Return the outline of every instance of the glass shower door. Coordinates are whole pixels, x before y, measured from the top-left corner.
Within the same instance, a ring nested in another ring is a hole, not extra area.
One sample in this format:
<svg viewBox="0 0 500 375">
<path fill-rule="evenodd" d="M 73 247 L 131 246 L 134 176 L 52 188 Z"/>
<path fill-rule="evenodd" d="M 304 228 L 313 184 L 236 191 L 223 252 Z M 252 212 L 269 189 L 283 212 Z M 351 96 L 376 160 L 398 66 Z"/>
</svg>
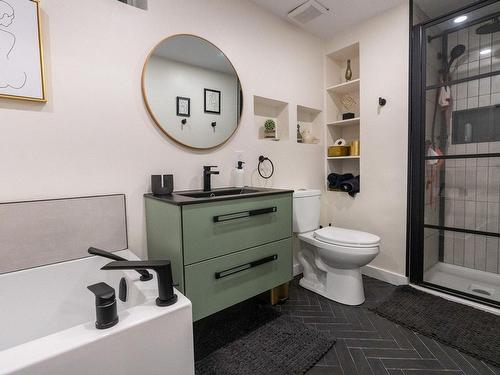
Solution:
<svg viewBox="0 0 500 375">
<path fill-rule="evenodd" d="M 419 258 L 412 254 L 411 277 L 413 281 L 490 304 L 500 304 L 500 244 L 499 240 L 500 208 L 500 20 L 500 3 L 496 3 L 448 17 L 416 28 L 421 47 L 412 51 L 419 67 L 419 97 L 413 99 L 412 105 L 420 108 L 418 136 L 412 138 L 412 153 L 418 153 L 413 172 L 412 183 L 418 182 L 419 198 L 412 203 L 418 202 L 420 209 L 417 219 L 411 219 L 411 225 L 421 227 L 413 231 L 412 242 L 418 233 L 418 246 L 411 244 L 410 248 Z M 415 129 L 415 119 L 412 114 L 412 128 Z"/>
</svg>

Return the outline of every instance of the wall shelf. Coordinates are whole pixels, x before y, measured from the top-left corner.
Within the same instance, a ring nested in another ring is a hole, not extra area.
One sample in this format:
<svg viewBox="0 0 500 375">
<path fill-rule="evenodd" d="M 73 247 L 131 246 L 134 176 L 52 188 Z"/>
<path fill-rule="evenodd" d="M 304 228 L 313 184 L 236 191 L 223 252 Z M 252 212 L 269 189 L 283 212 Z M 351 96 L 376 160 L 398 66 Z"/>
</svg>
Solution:
<svg viewBox="0 0 500 375">
<path fill-rule="evenodd" d="M 346 193 L 340 189 L 328 188 L 328 191 L 331 192 L 337 192 Z"/>
<path fill-rule="evenodd" d="M 347 156 L 331 157 L 327 157 L 327 160 L 339 160 L 354 159 L 358 159 L 361 157 L 358 155 L 356 156 Z"/>
<path fill-rule="evenodd" d="M 360 86 L 360 80 L 359 78 L 350 81 L 331 86 L 327 88 L 328 93 L 339 94 L 346 94 L 355 92 L 359 92 Z"/>
<path fill-rule="evenodd" d="M 330 122 L 327 123 L 328 126 L 346 126 L 359 125 L 360 121 L 360 117 L 357 117 L 355 118 Z"/>
</svg>

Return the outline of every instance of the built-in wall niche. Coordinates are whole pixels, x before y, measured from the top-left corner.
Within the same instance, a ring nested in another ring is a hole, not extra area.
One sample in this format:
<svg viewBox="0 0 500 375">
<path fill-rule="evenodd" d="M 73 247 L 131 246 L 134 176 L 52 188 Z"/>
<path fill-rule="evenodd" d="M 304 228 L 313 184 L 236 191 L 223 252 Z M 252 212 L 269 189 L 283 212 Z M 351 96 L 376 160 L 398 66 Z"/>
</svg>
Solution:
<svg viewBox="0 0 500 375">
<path fill-rule="evenodd" d="M 355 81 L 360 78 L 359 57 L 359 43 L 356 43 L 326 55 L 326 86 L 329 87 L 339 85 L 346 82 L 345 74 L 347 67 L 347 62 L 349 59 L 352 72 L 352 77 L 350 81 Z"/>
<path fill-rule="evenodd" d="M 348 113 L 354 115 L 350 119 L 360 117 L 360 106 L 359 79 L 355 83 L 343 84 L 346 86 L 341 90 L 337 90 L 337 87 L 333 87 L 327 88 L 327 122 L 331 123 L 344 120 L 343 116 Z"/>
<path fill-rule="evenodd" d="M 350 121 L 340 122 L 340 125 L 335 123 L 327 125 L 326 140 L 328 146 L 334 145 L 335 141 L 341 138 L 345 140 L 347 145 L 349 145 L 354 141 L 360 139 L 360 133 L 359 120 L 353 119 L 355 120 Z"/>
<path fill-rule="evenodd" d="M 362 146 L 359 142 L 360 136 L 361 115 L 360 110 L 360 97 L 361 81 L 359 61 L 359 43 L 355 43 L 338 50 L 327 53 L 326 58 L 325 91 L 326 103 L 326 128 L 325 132 L 326 154 L 326 167 L 327 175 L 331 173 L 344 174 L 350 173 L 356 176 L 360 175 L 360 158 L 362 154 Z M 329 147 L 334 146 L 339 139 L 345 140 L 345 145 L 350 146 L 347 154 L 338 153 L 339 149 L 332 147 L 332 154 L 328 152 Z M 352 74 L 346 78 L 348 60 Z M 327 182 L 328 190 L 337 191 L 341 189 L 331 187 Z M 328 156 L 330 155 L 341 155 L 339 156 Z"/>
<path fill-rule="evenodd" d="M 131 5 L 135 7 L 140 9 L 147 10 L 148 8 L 148 0 L 116 0 L 118 1 L 125 4 Z"/>
<path fill-rule="evenodd" d="M 288 103 L 279 100 L 267 98 L 259 96 L 254 96 L 254 115 L 255 123 L 258 133 L 258 138 L 262 140 L 270 140 L 272 141 L 289 140 L 289 107 Z M 275 126 L 274 133 L 268 128 L 267 133 L 265 125 L 268 120 L 274 121 Z"/>
<path fill-rule="evenodd" d="M 350 173 L 356 176 L 360 175 L 359 156 L 344 156 L 346 157 L 327 158 L 327 177 L 330 173 L 345 174 Z M 340 189 L 335 189 L 328 186 L 328 191 L 340 191 Z"/>
<path fill-rule="evenodd" d="M 312 108 L 300 105 L 297 105 L 297 125 L 299 128 L 301 135 L 299 139 L 299 133 L 295 131 L 297 142 L 301 144 L 321 144 L 322 134 L 321 117 L 320 115 L 321 111 L 317 109 Z"/>
</svg>

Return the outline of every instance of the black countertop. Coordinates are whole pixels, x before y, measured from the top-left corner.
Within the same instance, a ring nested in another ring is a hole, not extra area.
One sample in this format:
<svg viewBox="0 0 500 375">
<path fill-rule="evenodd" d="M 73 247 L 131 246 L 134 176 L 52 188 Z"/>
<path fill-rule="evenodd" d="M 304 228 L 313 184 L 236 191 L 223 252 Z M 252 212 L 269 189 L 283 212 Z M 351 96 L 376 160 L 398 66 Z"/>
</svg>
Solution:
<svg viewBox="0 0 500 375">
<path fill-rule="evenodd" d="M 247 187 L 241 188 L 230 187 L 224 188 L 213 189 L 209 192 L 203 192 L 203 190 L 196 190 L 178 191 L 174 192 L 170 195 L 162 196 L 156 196 L 151 193 L 144 194 L 144 197 L 157 200 L 174 205 L 182 205 L 197 204 L 218 201 L 223 201 L 264 196 L 287 193 L 293 193 L 294 190 L 284 189 L 275 189 L 255 187 Z M 186 194 L 200 194 L 211 193 L 213 192 L 215 196 L 197 198 L 184 195 Z M 234 194 L 216 195 L 227 193 L 231 190 L 245 190 L 249 193 L 241 194 Z"/>
</svg>

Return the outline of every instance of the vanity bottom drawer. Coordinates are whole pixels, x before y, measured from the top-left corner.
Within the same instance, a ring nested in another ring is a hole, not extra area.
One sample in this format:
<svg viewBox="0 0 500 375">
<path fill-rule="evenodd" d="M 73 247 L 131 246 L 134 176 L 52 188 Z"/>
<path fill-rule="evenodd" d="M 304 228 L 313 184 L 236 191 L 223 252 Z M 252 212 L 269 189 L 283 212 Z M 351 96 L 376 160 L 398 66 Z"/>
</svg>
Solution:
<svg viewBox="0 0 500 375">
<path fill-rule="evenodd" d="M 195 321 L 254 296 L 292 279 L 292 238 L 285 239 L 224 256 L 190 265 L 185 267 L 185 294 L 192 301 L 193 317 Z"/>
</svg>

